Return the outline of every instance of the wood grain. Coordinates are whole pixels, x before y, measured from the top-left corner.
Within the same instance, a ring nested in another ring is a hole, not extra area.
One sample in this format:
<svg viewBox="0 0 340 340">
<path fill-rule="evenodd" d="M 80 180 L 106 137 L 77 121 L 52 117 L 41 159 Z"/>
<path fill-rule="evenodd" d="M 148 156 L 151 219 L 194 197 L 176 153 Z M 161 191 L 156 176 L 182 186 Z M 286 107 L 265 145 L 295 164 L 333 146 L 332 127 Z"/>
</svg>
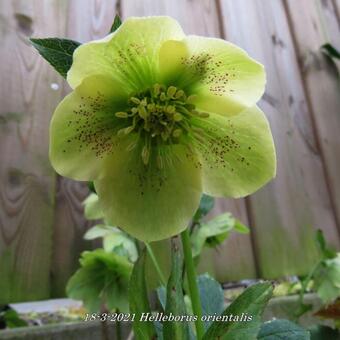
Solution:
<svg viewBox="0 0 340 340">
<path fill-rule="evenodd" d="M 316 259 L 317 253 L 314 240 L 314 229 L 319 228 L 323 229 L 328 240 L 335 246 L 339 247 L 339 239 L 330 198 L 325 179 L 324 169 L 315 138 L 311 117 L 304 92 L 289 27 L 282 2 L 278 0 L 264 2 L 260 0 L 249 1 L 243 0 L 237 1 L 221 0 L 224 27 L 230 40 L 242 46 L 254 57 L 264 63 L 267 71 L 267 86 L 266 93 L 260 105 L 270 121 L 276 145 L 278 160 L 278 171 L 276 179 L 250 198 L 251 215 L 254 225 L 256 250 L 259 261 L 261 276 L 268 278 L 294 274 L 305 274 Z"/>
<path fill-rule="evenodd" d="M 215 2 L 207 0 L 191 1 L 187 0 L 165 1 L 153 1 L 123 0 L 121 7 L 123 17 L 133 16 L 162 15 L 170 15 L 179 21 L 185 33 L 216 37 L 221 37 L 221 29 L 218 14 L 218 9 Z M 235 280 L 246 277 L 249 278 L 256 276 L 255 264 L 250 236 L 233 234 L 230 239 L 226 242 L 217 250 L 206 250 L 202 256 L 200 270 L 203 272 L 207 271 L 222 281 Z M 216 204 L 213 214 L 229 211 L 244 222 L 243 223 L 248 224 L 247 214 L 244 200 L 220 200 Z"/>
<path fill-rule="evenodd" d="M 61 80 L 52 69 L 34 50 L 27 39 L 31 35 L 40 37 L 63 34 L 59 19 L 62 13 L 58 1 L 43 2 L 35 0 L 30 2 L 20 1 L 1 1 L 0 6 L 1 21 L 0 28 L 1 47 L 0 62 L 0 69 L 2 84 L 0 88 L 0 152 L 1 156 L 0 173 L 0 303 L 48 298 L 50 293 L 50 274 L 54 201 L 55 175 L 48 161 L 48 126 L 53 108 L 61 98 L 61 93 L 50 88 L 53 83 L 60 88 Z"/>
<path fill-rule="evenodd" d="M 327 6 L 333 6 L 330 2 L 323 1 L 323 4 L 304 0 L 297 2 L 290 0 L 286 2 L 287 6 L 287 14 L 291 22 L 291 27 L 295 37 L 295 44 L 305 89 L 306 96 L 308 100 L 315 124 L 315 133 L 319 143 L 324 161 L 327 178 L 327 183 L 332 196 L 333 204 L 337 217 L 338 224 L 340 220 L 340 179 L 338 175 L 340 167 L 340 150 L 338 145 L 340 126 L 340 110 L 339 81 L 334 65 L 321 53 L 320 47 L 328 41 L 332 41 L 326 31 L 327 27 L 323 26 L 323 14 L 321 11 Z M 337 30 L 338 39 L 340 35 L 340 30 L 332 25 L 330 26 Z M 336 16 L 333 10 L 334 21 Z M 331 10 L 327 7 L 326 7 L 327 11 Z M 329 19 L 330 13 L 327 14 Z"/>
<path fill-rule="evenodd" d="M 58 177 L 58 181 L 56 201 L 56 209 L 54 229 L 53 250 L 53 254 L 51 271 L 52 277 L 52 296 L 57 297 L 65 295 L 65 287 L 69 278 L 79 266 L 79 256 L 82 251 L 90 249 L 99 245 L 100 241 L 90 242 L 84 240 L 83 236 L 87 229 L 94 224 L 86 220 L 84 216 L 82 203 L 88 194 L 87 183 L 78 182 L 62 177 Z M 66 10 L 67 16 L 67 20 L 65 24 L 65 36 L 76 41 L 85 42 L 101 38 L 108 34 L 116 12 L 116 1 L 102 1 L 94 0 L 88 1 L 72 0 Z M 65 96 L 70 90 L 66 82 L 63 82 Z"/>
</svg>

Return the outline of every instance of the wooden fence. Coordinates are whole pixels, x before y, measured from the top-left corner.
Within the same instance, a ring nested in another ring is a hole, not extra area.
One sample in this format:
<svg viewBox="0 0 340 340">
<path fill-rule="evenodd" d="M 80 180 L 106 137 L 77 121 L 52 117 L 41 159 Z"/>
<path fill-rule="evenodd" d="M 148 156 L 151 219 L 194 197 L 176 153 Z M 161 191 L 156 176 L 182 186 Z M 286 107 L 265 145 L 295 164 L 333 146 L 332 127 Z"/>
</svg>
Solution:
<svg viewBox="0 0 340 340">
<path fill-rule="evenodd" d="M 202 268 L 210 270 L 222 281 L 256 277 L 274 278 L 286 275 L 305 273 L 315 260 L 314 230 L 321 227 L 331 245 L 340 248 L 340 104 L 339 81 L 335 66 L 318 52 L 321 45 L 328 41 L 340 49 L 339 21 L 340 1 L 336 0 L 99 0 L 1 0 L 0 5 L 0 156 L 0 302 L 31 300 L 63 295 L 65 283 L 77 266 L 79 252 L 93 245 L 82 240 L 82 235 L 90 225 L 84 220 L 81 202 L 87 195 L 87 185 L 56 176 L 48 161 L 48 128 L 51 115 L 58 102 L 69 90 L 66 84 L 33 49 L 28 42 L 28 37 L 66 37 L 83 42 L 102 37 L 108 32 L 115 12 L 119 12 L 123 17 L 166 14 L 177 18 L 187 33 L 225 38 L 241 46 L 266 66 L 268 80 L 266 92 L 260 104 L 271 123 L 278 155 L 278 173 L 276 179 L 251 197 L 239 200 L 219 200 L 215 212 L 230 211 L 251 227 L 251 235 L 234 235 L 217 251 L 207 251 Z"/>
</svg>

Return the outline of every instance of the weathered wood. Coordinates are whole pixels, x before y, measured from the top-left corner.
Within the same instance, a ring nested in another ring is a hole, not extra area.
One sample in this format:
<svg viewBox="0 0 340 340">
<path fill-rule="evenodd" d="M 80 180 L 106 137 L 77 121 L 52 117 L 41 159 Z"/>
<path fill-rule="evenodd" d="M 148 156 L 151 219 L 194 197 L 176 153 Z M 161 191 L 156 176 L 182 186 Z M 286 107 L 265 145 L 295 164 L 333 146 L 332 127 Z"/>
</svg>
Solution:
<svg viewBox="0 0 340 340">
<path fill-rule="evenodd" d="M 224 27 L 230 40 L 240 45 L 266 66 L 268 82 L 265 96 L 260 105 L 266 113 L 272 127 L 278 155 L 278 171 L 276 179 L 250 198 L 251 218 L 255 232 L 255 242 L 261 275 L 267 278 L 285 275 L 306 273 L 315 260 L 317 254 L 314 239 L 314 229 L 319 228 L 323 229 L 328 240 L 335 246 L 339 246 L 339 239 L 328 191 L 322 162 L 313 133 L 313 126 L 304 94 L 291 35 L 282 2 L 278 0 L 266 1 L 257 0 L 251 1 L 241 0 L 237 1 L 221 0 Z"/>
<path fill-rule="evenodd" d="M 88 194 L 87 183 L 78 182 L 62 177 L 58 177 L 53 245 L 53 254 L 51 270 L 52 278 L 52 289 L 51 296 L 56 297 L 64 296 L 66 284 L 69 278 L 79 266 L 79 254 L 84 250 L 90 249 L 100 242 L 89 242 L 84 240 L 83 236 L 86 230 L 94 224 L 86 220 L 83 214 L 83 209 L 82 202 Z M 99 2 L 94 0 L 83 2 L 85 1 L 75 0 L 68 3 L 69 5 L 66 10 L 65 36 L 76 41 L 84 42 L 104 37 L 109 31 L 116 12 L 116 1 L 109 1 Z M 69 92 L 69 88 L 66 82 L 64 82 L 64 96 Z"/>
<path fill-rule="evenodd" d="M 123 17 L 133 16 L 156 15 L 169 15 L 178 20 L 187 34 L 194 34 L 206 36 L 220 37 L 222 32 L 219 22 L 218 9 L 215 2 L 207 0 L 193 1 L 186 0 L 166 1 L 152 1 L 124 0 L 121 6 Z M 201 271 L 207 271 L 214 275 L 221 281 L 236 280 L 244 277 L 249 278 L 256 276 L 255 264 L 252 250 L 252 246 L 250 236 L 233 234 L 230 239 L 226 242 L 217 250 L 206 250 L 202 256 Z M 229 211 L 244 222 L 243 223 L 248 224 L 247 214 L 244 200 L 218 200 L 215 207 L 213 214 Z"/>
<path fill-rule="evenodd" d="M 24 1 L 0 1 L 0 36 L 1 40 L 0 71 L 2 83 L 0 87 L 0 99 L 1 103 L 0 114 L 0 152 L 1 156 L 0 173 L 0 303 L 48 298 L 50 293 L 50 266 L 54 196 L 55 176 L 48 159 L 48 126 L 53 108 L 61 98 L 60 92 L 52 89 L 50 84 L 60 85 L 61 79 L 30 45 L 28 38 L 31 34 L 42 37 L 64 34 L 58 18 L 63 14 L 58 1 L 41 2 L 36 0 L 28 2 Z"/>
<path fill-rule="evenodd" d="M 324 26 L 323 15 L 320 11 L 326 6 L 332 5 L 330 1 L 321 3 L 311 2 L 307 0 L 295 1 L 287 0 L 287 12 L 295 38 L 295 44 L 302 73 L 302 77 L 307 99 L 311 109 L 315 123 L 315 133 L 319 143 L 324 160 L 327 177 L 326 178 L 329 189 L 332 194 L 333 206 L 336 212 L 338 221 L 340 221 L 340 180 L 339 176 L 340 162 L 340 150 L 338 145 L 340 126 L 340 107 L 339 86 L 339 80 L 335 71 L 335 67 L 321 52 L 319 47 L 328 41 L 332 43 L 331 35 L 326 32 L 327 26 Z M 340 29 L 337 26 L 337 36 L 339 44 Z"/>
</svg>

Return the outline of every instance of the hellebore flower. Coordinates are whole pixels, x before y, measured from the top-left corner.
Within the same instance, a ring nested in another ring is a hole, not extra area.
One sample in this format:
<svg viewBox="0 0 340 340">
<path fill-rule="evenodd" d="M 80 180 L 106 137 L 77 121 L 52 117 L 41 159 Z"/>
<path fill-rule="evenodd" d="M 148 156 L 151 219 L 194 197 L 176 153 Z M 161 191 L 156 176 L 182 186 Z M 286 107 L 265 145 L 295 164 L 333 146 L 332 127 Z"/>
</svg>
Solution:
<svg viewBox="0 0 340 340">
<path fill-rule="evenodd" d="M 252 59 L 241 49 L 223 40 L 185 35 L 177 22 L 169 17 L 128 18 L 118 30 L 101 40 L 89 42 L 77 48 L 74 53 L 72 66 L 67 75 L 67 81 L 74 90 L 58 106 L 52 119 L 50 130 L 50 160 L 59 174 L 79 180 L 93 180 L 105 215 L 113 225 L 118 225 L 132 235 L 144 241 L 153 241 L 167 238 L 184 230 L 197 208 L 202 192 L 214 196 L 241 197 L 254 192 L 274 176 L 276 166 L 274 146 L 268 123 L 263 113 L 255 105 L 264 92 L 265 76 L 263 66 Z"/>
</svg>

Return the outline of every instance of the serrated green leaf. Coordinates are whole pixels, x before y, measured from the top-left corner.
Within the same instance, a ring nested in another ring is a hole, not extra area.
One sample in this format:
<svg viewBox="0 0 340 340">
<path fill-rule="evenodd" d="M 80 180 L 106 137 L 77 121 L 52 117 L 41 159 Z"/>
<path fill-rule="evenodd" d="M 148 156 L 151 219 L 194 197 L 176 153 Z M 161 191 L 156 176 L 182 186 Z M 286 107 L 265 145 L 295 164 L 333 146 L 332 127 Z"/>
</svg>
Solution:
<svg viewBox="0 0 340 340">
<path fill-rule="evenodd" d="M 213 278 L 207 274 L 202 275 L 198 276 L 197 280 L 200 297 L 201 301 L 202 311 L 202 315 L 209 316 L 213 316 L 214 314 L 219 315 L 223 312 L 224 302 L 224 295 L 223 290 L 220 284 Z M 205 321 L 204 325 L 206 329 L 212 324 L 212 321 Z"/>
<path fill-rule="evenodd" d="M 114 253 L 110 253 L 106 252 L 102 249 L 98 249 L 93 251 L 86 251 L 81 254 L 80 262 L 81 266 L 69 280 L 66 288 L 67 294 L 70 298 L 82 300 L 86 308 L 91 312 L 98 312 L 103 304 L 107 304 L 106 305 L 110 311 L 117 308 L 121 311 L 128 311 L 128 284 L 132 269 L 132 264 L 125 258 Z"/>
<path fill-rule="evenodd" d="M 288 320 L 280 319 L 267 322 L 262 325 L 259 333 L 257 339 L 260 340 L 283 340 L 281 339 L 290 340 L 309 340 L 310 336 L 309 332 L 292 322 Z"/>
<path fill-rule="evenodd" d="M 165 314 L 168 315 L 173 314 L 174 316 L 179 315 L 179 316 L 186 315 L 186 313 L 184 298 L 182 284 L 182 280 L 183 260 L 180 251 L 173 241 L 172 248 L 172 264 L 171 273 L 167 285 L 167 297 L 166 301 Z M 189 330 L 187 322 L 165 322 L 163 326 L 163 335 L 165 340 L 185 340 L 189 339 Z"/>
<path fill-rule="evenodd" d="M 41 56 L 50 63 L 59 74 L 66 78 L 67 73 L 71 66 L 73 61 L 73 55 L 74 51 L 77 47 L 81 45 L 80 43 L 72 40 L 55 38 L 39 39 L 34 39 L 30 39 L 32 44 L 38 51 Z"/>
<path fill-rule="evenodd" d="M 116 13 L 114 20 L 114 21 L 111 27 L 110 32 L 111 33 L 113 33 L 115 31 L 121 26 L 122 22 L 120 16 L 117 14 Z"/>
<path fill-rule="evenodd" d="M 313 275 L 314 287 L 317 293 L 324 303 L 328 303 L 334 300 L 340 296 L 340 254 L 338 254 L 336 258 L 323 260 L 315 271 Z"/>
<path fill-rule="evenodd" d="M 248 288 L 227 307 L 221 315 L 228 318 L 228 322 L 224 321 L 214 321 L 205 334 L 202 340 L 211 340 L 221 338 L 225 340 L 255 340 L 261 326 L 261 316 L 267 303 L 272 296 L 273 288 L 270 283 L 259 283 Z"/>
<path fill-rule="evenodd" d="M 213 247 L 222 243 L 228 236 L 231 231 L 235 229 L 236 222 L 238 224 L 238 228 L 240 228 L 240 223 L 229 213 L 224 213 L 214 218 L 206 223 L 202 223 L 196 226 L 191 236 L 191 243 L 192 247 L 193 257 L 199 256 L 204 246 L 208 246 Z"/>
<path fill-rule="evenodd" d="M 198 222 L 213 209 L 215 200 L 214 198 L 208 195 L 204 194 L 203 194 L 201 199 L 199 207 L 194 216 L 193 220 L 196 222 Z"/>
<path fill-rule="evenodd" d="M 156 330 L 153 323 L 149 321 L 140 321 L 142 314 L 151 313 L 151 309 L 149 303 L 147 295 L 147 291 L 145 279 L 145 257 L 146 255 L 144 250 L 135 264 L 133 270 L 131 277 L 129 293 L 130 313 L 135 314 L 135 320 L 133 323 L 133 328 L 136 340 L 155 339 L 156 334 Z"/>
</svg>

